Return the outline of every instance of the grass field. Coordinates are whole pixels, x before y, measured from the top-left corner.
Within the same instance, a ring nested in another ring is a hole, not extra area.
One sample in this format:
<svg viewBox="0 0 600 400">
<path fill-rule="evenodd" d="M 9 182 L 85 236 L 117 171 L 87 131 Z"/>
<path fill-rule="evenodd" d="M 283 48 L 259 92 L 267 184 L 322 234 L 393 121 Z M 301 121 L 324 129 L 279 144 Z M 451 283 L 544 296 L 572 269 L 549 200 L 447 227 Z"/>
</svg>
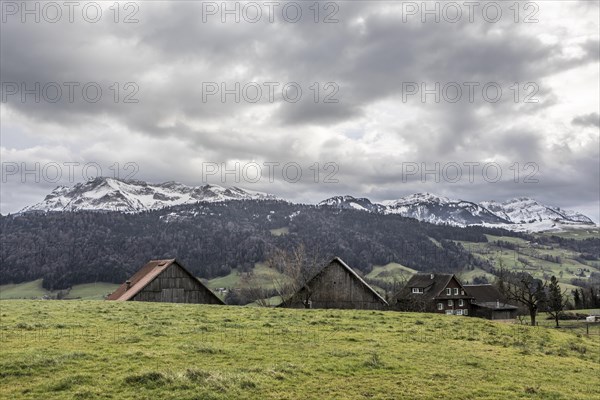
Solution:
<svg viewBox="0 0 600 400">
<path fill-rule="evenodd" d="M 42 287 L 42 278 L 34 281 L 17 284 L 12 284 L 0 285 L 0 299 L 21 299 L 40 298 L 50 293 Z"/>
<path fill-rule="evenodd" d="M 551 236 L 553 235 L 568 238 L 580 240 L 588 238 L 596 238 L 600 237 L 600 228 L 591 228 L 587 229 L 575 228 L 570 229 L 566 228 L 561 232 L 550 232 L 540 233 L 540 235 L 544 235 Z"/>
<path fill-rule="evenodd" d="M 274 282 L 278 279 L 284 278 L 284 275 L 273 269 L 268 267 L 263 263 L 256 263 L 253 272 L 252 280 L 254 284 L 264 288 L 272 289 L 275 285 Z M 219 288 L 238 288 L 241 286 L 242 276 L 235 268 L 229 275 L 212 279 L 205 282 L 207 287 L 212 289 Z"/>
<path fill-rule="evenodd" d="M 288 234 L 289 232 L 289 228 L 287 227 L 281 227 L 283 228 L 272 229 L 271 228 L 270 233 L 275 236 L 279 236 Z"/>
<path fill-rule="evenodd" d="M 372 271 L 365 276 L 370 279 L 387 281 L 388 282 L 392 282 L 396 280 L 401 282 L 410 278 L 414 274 L 419 271 L 409 268 L 397 263 L 390 263 L 383 266 L 374 266 Z"/>
<path fill-rule="evenodd" d="M 585 274 L 600 270 L 598 262 L 591 262 L 584 264 L 576 260 L 577 254 L 571 250 L 560 248 L 546 248 L 539 246 L 533 246 L 523 239 L 519 238 L 486 235 L 489 242 L 485 243 L 477 243 L 461 241 L 460 243 L 477 257 L 488 260 L 498 268 L 502 266 L 510 270 L 525 271 L 537 278 L 543 279 L 545 274 L 548 278 L 553 275 L 557 277 L 562 288 L 570 290 L 577 288 L 570 283 L 573 278 L 583 278 L 579 275 L 582 270 L 586 270 Z M 518 246 L 516 250 L 502 248 L 495 245 L 496 240 L 510 242 Z M 463 274 L 471 279 L 479 275 L 484 275 L 491 281 L 492 275 L 483 272 L 479 274 L 470 271 Z M 590 232 L 583 230 L 575 232 L 565 232 L 564 235 L 590 235 Z M 556 263 L 543 259 L 544 256 L 560 257 L 562 262 Z"/>
<path fill-rule="evenodd" d="M 72 287 L 68 294 L 66 298 L 69 299 L 96 300 L 102 300 L 107 295 L 113 292 L 120 285 L 109 283 L 99 282 L 97 283 L 92 283 L 76 285 Z"/>
<path fill-rule="evenodd" d="M 0 302 L 0 375 L 2 379 L 0 398 L 15 399 L 391 399 L 576 399 L 587 400 L 600 397 L 600 386 L 596 384 L 600 375 L 600 341 L 596 338 L 550 329 L 506 324 L 466 317 L 373 311 L 303 310 L 129 302 L 81 301 L 76 302 L 15 300 Z"/>
<path fill-rule="evenodd" d="M 475 277 L 481 277 L 483 276 L 487 278 L 489 282 L 494 282 L 496 276 L 492 274 L 479 268 L 475 268 L 472 270 L 468 270 L 457 273 L 458 279 L 464 284 L 472 284 Z"/>
<path fill-rule="evenodd" d="M 47 290 L 42 287 L 42 278 L 34 281 L 16 284 L 0 285 L 0 299 L 23 299 L 42 298 L 45 296 L 52 298 L 56 297 L 57 292 Z M 75 285 L 67 292 L 65 299 L 72 299 L 101 300 L 108 294 L 114 291 L 118 286 L 118 284 L 100 282 L 94 283 Z"/>
</svg>

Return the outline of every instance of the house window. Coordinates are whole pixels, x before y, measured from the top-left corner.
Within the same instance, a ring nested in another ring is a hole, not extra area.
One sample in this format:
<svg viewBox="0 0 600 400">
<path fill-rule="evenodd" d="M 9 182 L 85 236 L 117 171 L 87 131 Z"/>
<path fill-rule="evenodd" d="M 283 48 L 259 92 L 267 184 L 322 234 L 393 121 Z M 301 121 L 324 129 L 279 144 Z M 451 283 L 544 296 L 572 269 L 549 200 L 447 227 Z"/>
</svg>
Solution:
<svg viewBox="0 0 600 400">
<path fill-rule="evenodd" d="M 451 288 L 446 288 L 446 295 L 449 295 L 447 296 L 451 295 Z"/>
<path fill-rule="evenodd" d="M 464 297 L 465 293 L 464 290 L 461 289 L 461 295 L 463 295 Z"/>
<path fill-rule="evenodd" d="M 456 311 L 456 315 L 463 315 L 463 310 L 461 309 L 457 309 Z"/>
<path fill-rule="evenodd" d="M 451 315 L 453 314 L 453 310 L 446 310 L 445 314 L 447 315 Z"/>
<path fill-rule="evenodd" d="M 462 307 L 464 304 L 464 303 L 463 299 L 459 299 L 458 304 L 458 305 Z"/>
<path fill-rule="evenodd" d="M 441 302 L 437 304 L 437 309 L 440 311 L 444 309 L 444 307 L 443 302 L 442 304 Z"/>
<path fill-rule="evenodd" d="M 463 311 L 463 315 L 466 315 L 464 316 L 468 315 L 468 309 L 464 309 Z"/>
<path fill-rule="evenodd" d="M 454 295 L 458 295 L 459 293 L 459 288 L 454 288 Z"/>
<path fill-rule="evenodd" d="M 454 305 L 453 300 L 448 300 L 448 306 L 451 307 Z"/>
<path fill-rule="evenodd" d="M 423 294 L 424 290 L 423 288 L 412 288 L 412 293 L 417 294 Z"/>
</svg>

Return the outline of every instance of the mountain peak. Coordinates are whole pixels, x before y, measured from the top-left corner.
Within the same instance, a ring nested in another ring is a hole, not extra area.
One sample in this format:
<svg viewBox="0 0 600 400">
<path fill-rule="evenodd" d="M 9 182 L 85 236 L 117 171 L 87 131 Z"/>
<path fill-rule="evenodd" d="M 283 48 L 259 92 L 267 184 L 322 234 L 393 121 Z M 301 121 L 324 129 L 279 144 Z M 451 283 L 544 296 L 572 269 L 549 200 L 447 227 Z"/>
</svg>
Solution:
<svg viewBox="0 0 600 400">
<path fill-rule="evenodd" d="M 343 209 L 351 209 L 372 212 L 380 212 L 382 206 L 377 204 L 372 203 L 369 199 L 365 198 L 357 198 L 353 196 L 349 195 L 338 195 L 324 200 L 317 204 L 318 207 L 328 206 Z"/>
<path fill-rule="evenodd" d="M 546 206 L 529 197 L 519 197 L 501 202 L 493 201 L 485 201 L 478 204 L 470 201 L 451 199 L 426 192 L 421 192 L 404 196 L 398 199 L 383 201 L 379 204 L 371 202 L 367 199 L 356 199 L 351 196 L 336 196 L 323 201 L 319 205 L 333 206 L 342 209 L 359 209 L 386 214 L 395 214 L 437 224 L 448 224 L 460 226 L 477 225 L 497 226 L 509 229 L 524 230 L 540 230 L 555 229 L 562 224 L 577 226 L 593 224 L 592 220 L 585 216 L 574 211 L 563 210 L 557 207 Z M 365 207 L 361 202 L 368 202 L 369 207 Z"/>
<path fill-rule="evenodd" d="M 56 188 L 40 203 L 24 208 L 21 212 L 39 211 L 43 212 L 54 211 L 75 211 L 84 210 L 130 212 L 138 212 L 158 209 L 176 205 L 197 203 L 203 201 L 213 202 L 234 200 L 265 199 L 275 199 L 273 195 L 250 191 L 240 188 L 226 188 L 216 185 L 208 185 L 193 187 L 172 181 L 158 184 L 151 184 L 143 181 L 133 180 L 124 180 L 108 177 L 98 177 L 88 181 L 76 184 L 72 187 L 60 186 Z"/>
<path fill-rule="evenodd" d="M 539 230 L 559 229 L 563 226 L 587 226 L 595 224 L 591 219 L 580 213 L 542 204 L 534 199 L 522 196 L 501 202 L 492 200 L 478 203 L 439 196 L 428 192 L 421 192 L 408 195 L 395 200 L 389 200 L 378 203 L 371 202 L 368 198 L 345 195 L 334 196 L 320 202 L 316 207 L 331 207 L 343 210 L 357 210 L 374 213 L 399 215 L 437 224 L 449 224 L 458 226 L 479 225 L 494 226 L 516 230 Z M 20 212 L 78 211 L 83 210 L 125 212 L 133 213 L 201 202 L 216 202 L 238 200 L 260 200 L 277 199 L 275 196 L 234 186 L 230 187 L 208 184 L 201 186 L 190 186 L 173 181 L 156 184 L 135 180 L 126 180 L 109 177 L 98 177 L 86 182 L 78 183 L 71 187 L 58 186 L 39 203 L 22 209 Z"/>
</svg>

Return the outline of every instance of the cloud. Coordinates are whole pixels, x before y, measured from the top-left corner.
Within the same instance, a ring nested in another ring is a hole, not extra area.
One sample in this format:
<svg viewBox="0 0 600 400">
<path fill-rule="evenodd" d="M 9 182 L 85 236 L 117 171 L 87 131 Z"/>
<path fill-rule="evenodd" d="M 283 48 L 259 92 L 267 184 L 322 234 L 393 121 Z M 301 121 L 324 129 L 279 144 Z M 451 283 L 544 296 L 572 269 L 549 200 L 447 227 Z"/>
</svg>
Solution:
<svg viewBox="0 0 600 400">
<path fill-rule="evenodd" d="M 381 200 L 424 190 L 475 200 L 492 196 L 501 199 L 527 194 L 565 206 L 598 200 L 598 137 L 593 131 L 580 129 L 598 127 L 598 6 L 584 2 L 540 2 L 539 23 L 515 23 L 511 4 L 502 4 L 502 20 L 496 23 L 485 22 L 479 9 L 472 24 L 465 15 L 458 23 L 421 21 L 421 15 L 407 16 L 402 2 L 336 2 L 337 8 L 321 9 L 316 24 L 311 3 L 301 3 L 303 19 L 290 24 L 277 9 L 273 24 L 264 18 L 255 24 L 242 20 L 222 23 L 220 14 L 206 15 L 206 2 L 140 2 L 137 24 L 114 23 L 106 2 L 102 21 L 93 25 L 79 18 L 73 23 L 21 23 L 18 17 L 1 24 L 1 64 L 4 101 L 1 105 L 2 158 L 11 162 L 53 161 L 38 149 L 64 148 L 53 157 L 58 161 L 97 162 L 104 166 L 134 162 L 139 166 L 138 178 L 152 181 L 173 180 L 199 185 L 202 162 L 296 162 L 303 166 L 303 178 L 294 185 L 281 179 L 245 185 L 302 201 L 318 201 L 331 194 L 350 193 Z M 429 166 L 470 163 L 500 163 L 504 173 L 502 180 L 493 184 L 481 179 L 472 182 L 423 181 L 414 175 L 403 181 L 403 169 L 410 163 Z M 29 203 L 31 198 L 17 194 L 39 190 L 41 197 L 49 185 L 20 181 L 12 186 L 10 204 L 2 198 L 2 210 L 14 210 Z M 38 103 L 33 94 L 7 94 L 7 83 L 30 89 L 54 82 L 63 88 L 63 96 L 56 102 L 48 101 L 46 92 Z M 513 182 L 511 165 L 529 163 L 539 166 L 540 184 L 529 186 Z M 327 161 L 338 165 L 336 185 L 315 181 L 313 164 L 322 169 Z M 99 102 L 86 101 L 81 90 L 87 82 L 103 89 Z M 284 88 L 291 84 L 301 87 L 302 97 L 290 102 Z M 77 82 L 74 102 L 68 99 L 65 83 Z M 488 98 L 498 86 L 503 91 L 497 101 Z M 249 101 L 258 86 L 263 92 L 256 101 Z M 449 100 L 458 86 L 462 92 L 456 102 Z M 333 12 L 334 23 L 321 22 Z M 218 92 L 209 96 L 207 92 L 215 84 Z M 245 182 L 213 182 L 243 186 Z M 138 102 L 125 102 L 127 96 Z"/>
<path fill-rule="evenodd" d="M 575 125 L 586 127 L 600 127 L 600 115 L 597 113 L 589 113 L 591 114 L 579 115 L 577 116 L 572 119 L 572 124 Z"/>
</svg>

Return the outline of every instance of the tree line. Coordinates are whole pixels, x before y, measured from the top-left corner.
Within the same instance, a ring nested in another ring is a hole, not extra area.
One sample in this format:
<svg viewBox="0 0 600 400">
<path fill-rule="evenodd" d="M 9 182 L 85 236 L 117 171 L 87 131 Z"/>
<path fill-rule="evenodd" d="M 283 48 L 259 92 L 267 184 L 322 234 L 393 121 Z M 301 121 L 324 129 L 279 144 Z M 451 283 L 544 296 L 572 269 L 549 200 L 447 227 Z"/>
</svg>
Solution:
<svg viewBox="0 0 600 400">
<path fill-rule="evenodd" d="M 208 279 L 229 274 L 233 270 L 249 272 L 257 262 L 265 261 L 276 249 L 289 250 L 302 244 L 309 248 L 320 248 L 326 257 L 340 256 L 350 265 L 366 274 L 375 266 L 395 262 L 420 271 L 453 272 L 472 267 L 490 268 L 487 261 L 478 259 L 454 241 L 487 242 L 486 234 L 517 236 L 521 234 L 494 228 L 473 227 L 463 228 L 445 225 L 435 225 L 395 215 L 383 215 L 354 210 L 343 210 L 277 201 L 246 200 L 220 203 L 201 203 L 133 214 L 110 212 L 68 212 L 34 213 L 0 216 L 0 284 L 17 283 L 43 278 L 44 288 L 52 290 L 65 289 L 75 284 L 101 281 L 121 283 L 149 259 L 177 258 L 197 276 Z M 270 230 L 287 227 L 289 233 L 277 236 Z"/>
</svg>

